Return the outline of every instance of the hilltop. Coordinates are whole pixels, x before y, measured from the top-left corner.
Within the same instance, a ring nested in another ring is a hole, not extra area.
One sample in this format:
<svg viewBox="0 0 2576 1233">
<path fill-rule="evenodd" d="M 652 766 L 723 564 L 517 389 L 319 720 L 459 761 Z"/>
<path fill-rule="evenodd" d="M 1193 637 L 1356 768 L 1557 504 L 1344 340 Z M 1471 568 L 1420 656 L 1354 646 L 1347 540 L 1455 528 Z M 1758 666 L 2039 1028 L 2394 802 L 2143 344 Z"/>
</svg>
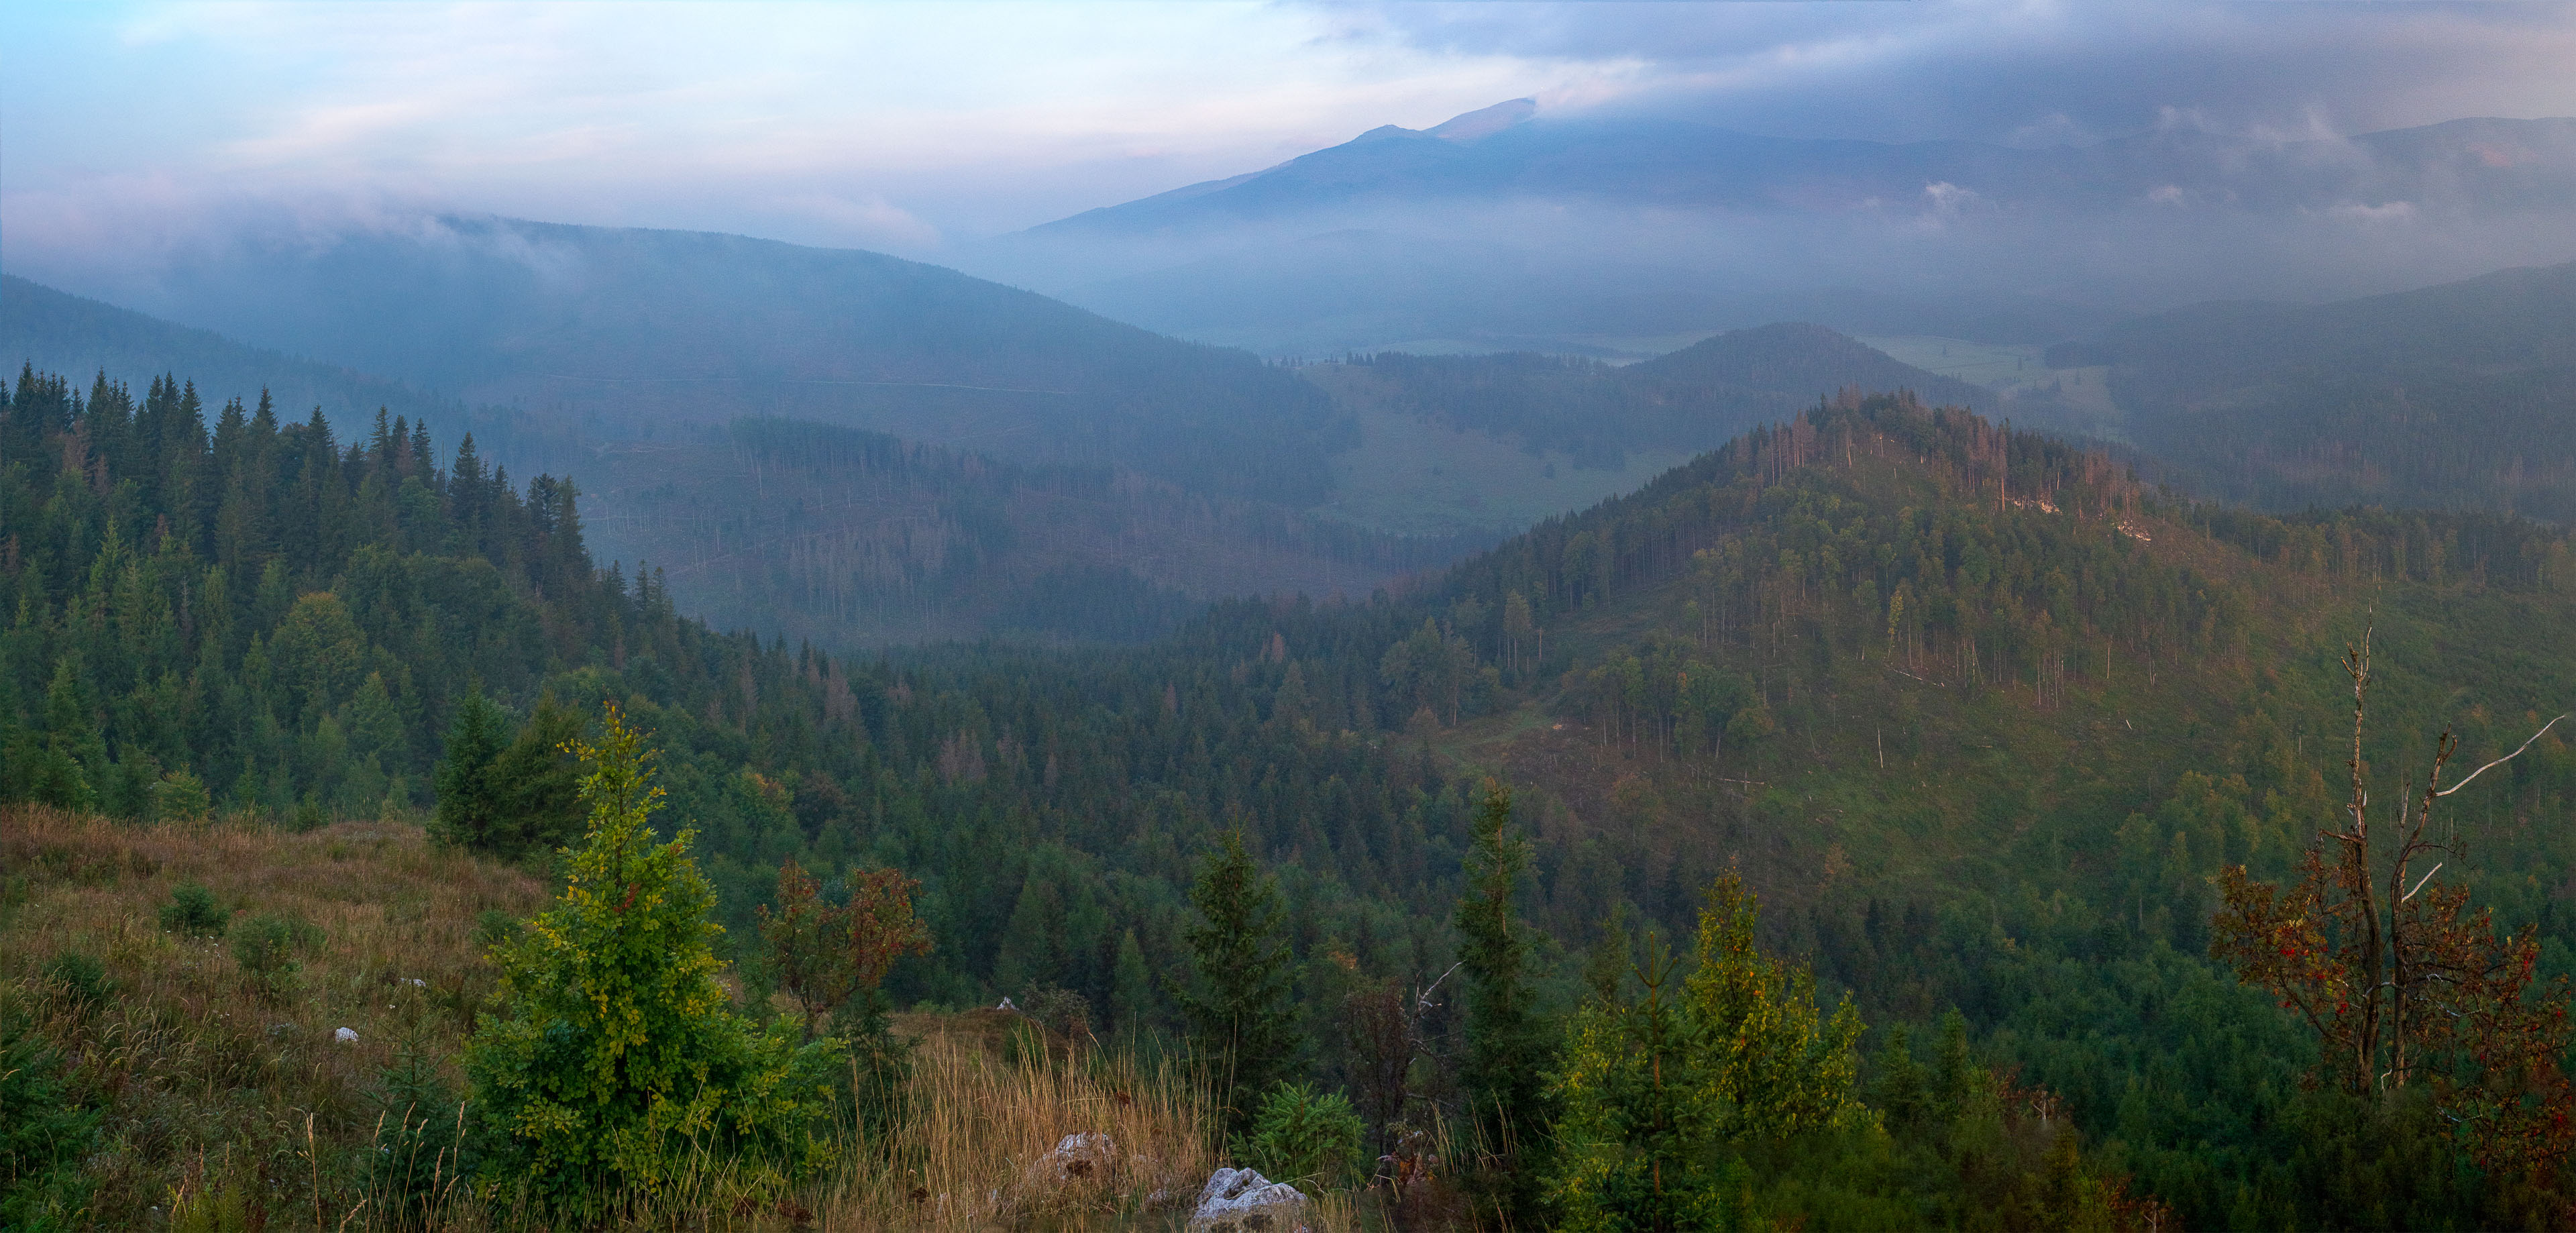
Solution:
<svg viewBox="0 0 2576 1233">
<path fill-rule="evenodd" d="M 2212 303 L 2143 318 L 2049 350 L 2052 367 L 2105 367 L 2124 430 L 2180 483 L 2213 496 L 2277 509 L 2365 504 L 2513 511 L 2563 524 L 2576 517 L 2576 264 L 2514 269 L 2412 291 L 2322 304 Z"/>
</svg>

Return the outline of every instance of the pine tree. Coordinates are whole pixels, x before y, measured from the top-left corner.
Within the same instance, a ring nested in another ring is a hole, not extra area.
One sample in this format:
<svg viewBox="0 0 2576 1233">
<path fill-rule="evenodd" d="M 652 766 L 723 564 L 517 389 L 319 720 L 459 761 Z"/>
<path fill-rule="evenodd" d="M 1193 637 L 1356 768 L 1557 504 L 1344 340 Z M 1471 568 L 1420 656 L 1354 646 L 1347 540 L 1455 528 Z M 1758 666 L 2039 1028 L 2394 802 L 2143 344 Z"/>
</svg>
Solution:
<svg viewBox="0 0 2576 1233">
<path fill-rule="evenodd" d="M 1185 933 L 1197 970 L 1196 988 L 1180 991 L 1194 1052 L 1211 1068 L 1229 1130 L 1239 1132 L 1247 1125 L 1259 1095 L 1288 1072 L 1303 1041 L 1296 1025 L 1289 949 L 1280 935 L 1283 915 L 1274 879 L 1260 872 L 1245 848 L 1241 831 L 1228 831 L 1191 892 L 1191 900 L 1203 919 Z"/>
<path fill-rule="evenodd" d="M 791 1178 L 824 1161 L 828 1148 L 813 1132 L 825 1109 L 824 1085 L 838 1042 L 798 1043 L 796 1025 L 783 1019 L 762 1030 L 734 1012 L 717 974 L 715 892 L 689 855 L 692 831 L 662 843 L 648 822 L 661 800 L 640 735 L 610 706 L 599 742 L 577 746 L 585 766 L 579 797 L 590 808 L 590 830 L 571 860 L 565 891 L 517 940 L 498 949 L 503 1012 L 483 1016 L 465 1054 L 485 1142 L 484 1175 L 549 1207 L 596 1210 L 608 1203 L 668 1194 L 707 1162 L 751 1158 Z"/>
</svg>

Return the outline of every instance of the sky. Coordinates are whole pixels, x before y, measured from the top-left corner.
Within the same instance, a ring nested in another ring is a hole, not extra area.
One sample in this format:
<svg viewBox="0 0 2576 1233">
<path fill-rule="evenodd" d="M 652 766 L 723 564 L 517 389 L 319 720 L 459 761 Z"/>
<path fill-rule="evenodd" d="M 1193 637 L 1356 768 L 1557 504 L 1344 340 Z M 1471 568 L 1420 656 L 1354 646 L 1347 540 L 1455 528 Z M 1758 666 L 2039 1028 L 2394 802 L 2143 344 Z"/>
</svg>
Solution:
<svg viewBox="0 0 2576 1233">
<path fill-rule="evenodd" d="M 0 17 L 0 260 L 27 267 L 186 243 L 230 227 L 319 225 L 429 211 L 487 212 L 552 221 L 707 229 L 924 256 L 1083 210 L 1268 165 L 1390 123 L 1419 128 L 1507 98 L 1536 97 L 1543 115 L 1659 115 L 1781 135 L 2057 144 L 2175 125 L 2290 136 L 2359 132 L 2471 116 L 2576 116 L 2576 4 L 1967 0 L 1813 3 L 1344 4 L 1160 0 L 1146 3 L 726 4 L 47 4 L 16 0 Z"/>
</svg>

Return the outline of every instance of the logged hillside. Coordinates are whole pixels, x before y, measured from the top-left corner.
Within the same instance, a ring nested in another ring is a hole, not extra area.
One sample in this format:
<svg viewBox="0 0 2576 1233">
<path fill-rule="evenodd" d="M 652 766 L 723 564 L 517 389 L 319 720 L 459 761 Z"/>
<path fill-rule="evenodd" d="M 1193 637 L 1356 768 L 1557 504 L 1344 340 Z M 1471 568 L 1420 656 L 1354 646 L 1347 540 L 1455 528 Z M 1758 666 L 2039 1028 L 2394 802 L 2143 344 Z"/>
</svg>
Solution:
<svg viewBox="0 0 2576 1233">
<path fill-rule="evenodd" d="M 2279 509 L 2360 504 L 2505 511 L 2563 524 L 2576 519 L 2576 264 L 2502 271 L 2462 282 L 2319 306 L 2242 303 L 2203 305 L 2145 318 L 2050 351 L 2053 366 L 2110 366 L 2111 389 L 2132 439 L 2166 465 L 2173 480 L 2216 497 Z"/>
<path fill-rule="evenodd" d="M 793 421 L 743 420 L 680 442 L 603 447 L 590 456 L 589 531 L 600 556 L 653 562 L 676 606 L 720 628 L 752 628 L 829 648 L 943 641 L 993 635 L 1017 639 L 1134 642 L 1168 632 L 1214 599 L 1276 593 L 1363 596 L 1403 574 L 1442 566 L 1487 537 L 1389 535 L 1324 521 L 1274 506 L 1205 495 L 1131 472 L 1067 467 L 1024 467 L 869 433 Z"/>
</svg>

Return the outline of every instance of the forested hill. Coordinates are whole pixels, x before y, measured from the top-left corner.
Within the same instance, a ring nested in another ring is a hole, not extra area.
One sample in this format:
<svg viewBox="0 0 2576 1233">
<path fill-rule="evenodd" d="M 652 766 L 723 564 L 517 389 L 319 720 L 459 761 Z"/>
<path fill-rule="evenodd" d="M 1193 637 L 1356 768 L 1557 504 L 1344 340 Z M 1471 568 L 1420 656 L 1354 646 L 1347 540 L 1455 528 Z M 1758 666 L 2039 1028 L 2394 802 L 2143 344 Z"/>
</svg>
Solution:
<svg viewBox="0 0 2576 1233">
<path fill-rule="evenodd" d="M 1533 450 L 1565 450 L 1596 465 L 1615 467 L 1626 449 L 1696 452 L 1717 448 L 1746 430 L 1786 420 L 1838 388 L 1908 389 L 1934 404 L 1986 409 L 1996 400 L 1991 391 L 1914 367 L 1832 330 L 1811 324 L 1785 323 L 1723 333 L 1656 358 L 1621 368 L 1590 359 L 1525 353 L 1443 356 L 1380 353 L 1304 370 L 1348 402 L 1394 408 L 1464 429 L 1517 439 Z"/>
<path fill-rule="evenodd" d="M 2101 457 L 1900 399 L 1839 400 L 1782 428 L 1757 432 L 1600 509 L 1545 525 L 1456 570 L 1442 596 L 1454 628 L 1506 669 L 1488 714 L 1434 740 L 1528 788 L 1539 842 L 1539 918 L 1567 937 L 1624 903 L 1677 928 L 1695 884 L 1740 868 L 1784 918 L 1782 942 L 1855 991 L 1872 1018 L 1921 1019 L 1961 1006 L 2026 1081 L 2049 1089 L 2189 1226 L 2477 1224 L 2519 1219 L 2477 1206 L 2501 1195 L 2431 1174 L 2356 1181 L 2337 1153 L 2454 1150 L 2299 1093 L 2314 1047 L 2288 1014 L 2206 959 L 2222 866 L 2283 878 L 2338 808 L 2353 696 L 2336 657 L 2375 619 L 2378 662 L 2367 751 L 2375 775 L 2423 771 L 2437 730 L 2455 728 L 2463 767 L 2506 754 L 2576 698 L 2576 553 L 2564 532 L 2492 515 L 2380 513 L 2270 517 L 2162 498 Z M 2569 971 L 2576 836 L 2558 822 L 2576 802 L 2576 749 L 2551 735 L 2450 809 L 2469 855 L 2443 871 L 2507 922 L 2539 926 L 2552 974 Z"/>
<path fill-rule="evenodd" d="M 404 228 L 238 245 L 168 271 L 135 306 L 255 344 L 351 365 L 462 400 L 599 420 L 594 436 L 641 436 L 651 422 L 724 422 L 747 414 L 812 419 L 1032 461 L 1124 466 L 1216 492 L 1310 505 L 1321 497 L 1336 429 L 1322 396 L 1252 355 L 1168 339 L 1029 292 L 873 252 L 813 248 L 712 233 L 600 228 L 493 218 L 441 218 Z"/>
<path fill-rule="evenodd" d="M 2164 463 L 2175 480 L 2212 496 L 2282 509 L 2362 503 L 2512 511 L 2559 523 L 2576 520 L 2576 264 L 2514 269 L 2419 290 L 2315 306 L 2250 303 L 2203 304 L 2133 321 L 2049 352 L 2052 366 L 2110 366 L 2111 391 L 2133 440 Z"/>
<path fill-rule="evenodd" d="M 1017 640 L 1135 642 L 1166 633 L 1215 599 L 1272 593 L 1363 596 L 1407 573 L 1438 568 L 1497 536 L 1396 536 L 1260 503 L 1206 495 L 1133 472 L 1066 466 L 1023 466 L 856 430 L 788 420 L 747 419 L 674 434 L 673 441 L 609 444 L 586 454 L 587 507 L 598 556 L 665 566 L 672 602 L 719 628 L 750 628 L 836 649 L 998 636 Z"/>
<path fill-rule="evenodd" d="M 957 1005 L 1069 989 L 1108 1031 L 1176 1026 L 1190 880 L 1230 830 L 1282 879 L 1281 939 L 1305 1039 L 1288 1072 L 1360 1091 L 1368 1059 L 1345 1011 L 1357 989 L 1425 985 L 1453 963 L 1472 781 L 1491 772 L 1520 787 L 1543 1017 L 1584 999 L 1576 958 L 1617 921 L 1683 934 L 1711 874 L 1736 867 L 1765 899 L 1766 944 L 1804 955 L 1879 1028 L 1965 1012 L 1960 1045 L 2054 1093 L 2086 1137 L 2192 1225 L 2492 1226 L 2519 1192 L 2469 1171 L 2429 1107 L 2382 1118 L 2300 1085 L 2315 1049 L 2287 1014 L 2204 959 L 2218 864 L 2281 877 L 2333 805 L 2334 728 L 2350 719 L 2333 656 L 2375 607 L 2383 678 L 2373 695 L 2372 765 L 2408 769 L 2437 724 L 2456 723 L 2466 763 L 2496 756 L 2576 695 L 2576 559 L 2562 533 L 2490 515 L 2376 514 L 2274 518 L 2160 498 L 2100 457 L 1898 397 L 1840 399 L 1491 551 L 1414 596 L 1224 603 L 1149 647 L 1059 654 L 958 647 L 869 663 L 717 631 L 674 615 L 662 580 L 595 569 L 569 484 L 541 476 L 520 489 L 400 424 L 343 445 L 325 425 L 228 405 L 207 430 L 186 384 L 87 390 L 22 374 L 0 422 L 0 781 L 8 795 L 146 816 L 249 807 L 293 825 L 339 815 L 421 817 L 449 784 L 448 840 L 535 863 L 576 829 L 560 742 L 617 699 L 657 745 L 673 818 L 690 824 L 738 940 L 789 856 L 827 874 L 889 864 L 915 876 L 938 950 L 895 968 L 892 995 Z M 2554 734 L 2456 800 L 2469 857 L 2442 873 L 2508 922 L 2538 925 L 2547 969 L 2564 967 L 2576 757 Z M 1790 1156 L 1744 1183 L 1781 1211 L 1972 1175 L 1986 1157 L 1935 1155 L 1933 1171 Z M 1876 1054 L 1867 1089 L 1901 1112 L 1907 1105 L 1904 1052 Z M 1435 1071 L 1462 1047 L 1452 1015 L 1428 1020 Z M 2350 1159 L 2434 1162 L 2355 1177 Z"/>
<path fill-rule="evenodd" d="M 1363 594 L 1400 573 L 1439 566 L 1496 537 L 1388 536 L 1306 516 L 1294 507 L 1218 494 L 1118 467 L 997 462 L 988 453 L 898 440 L 864 430 L 763 416 L 732 423 L 718 418 L 724 398 L 691 409 L 687 423 L 637 424 L 597 412 L 458 405 L 390 380 L 310 362 L 12 278 L 0 284 L 0 353 L 42 372 L 74 373 L 72 395 L 85 397 L 98 377 L 145 388 L 170 371 L 189 373 L 210 418 L 224 400 L 269 397 L 281 419 L 300 423 L 318 408 L 341 439 L 366 433 L 377 410 L 429 431 L 444 452 L 470 433 L 483 466 L 582 477 L 599 560 L 666 564 L 679 610 L 731 627 L 845 648 L 950 638 L 1133 640 L 1165 631 L 1211 597 L 1279 592 Z"/>
<path fill-rule="evenodd" d="M 303 411 L 322 406 L 347 429 L 365 426 L 344 417 L 368 414 L 380 406 L 413 422 L 435 416 L 446 427 L 460 425 L 464 407 L 387 379 L 243 345 L 210 331 L 195 329 L 61 291 L 11 275 L 0 275 L 0 355 L 38 371 L 149 381 L 148 374 L 183 372 L 203 389 L 251 397 L 265 389 L 279 406 Z"/>
</svg>

